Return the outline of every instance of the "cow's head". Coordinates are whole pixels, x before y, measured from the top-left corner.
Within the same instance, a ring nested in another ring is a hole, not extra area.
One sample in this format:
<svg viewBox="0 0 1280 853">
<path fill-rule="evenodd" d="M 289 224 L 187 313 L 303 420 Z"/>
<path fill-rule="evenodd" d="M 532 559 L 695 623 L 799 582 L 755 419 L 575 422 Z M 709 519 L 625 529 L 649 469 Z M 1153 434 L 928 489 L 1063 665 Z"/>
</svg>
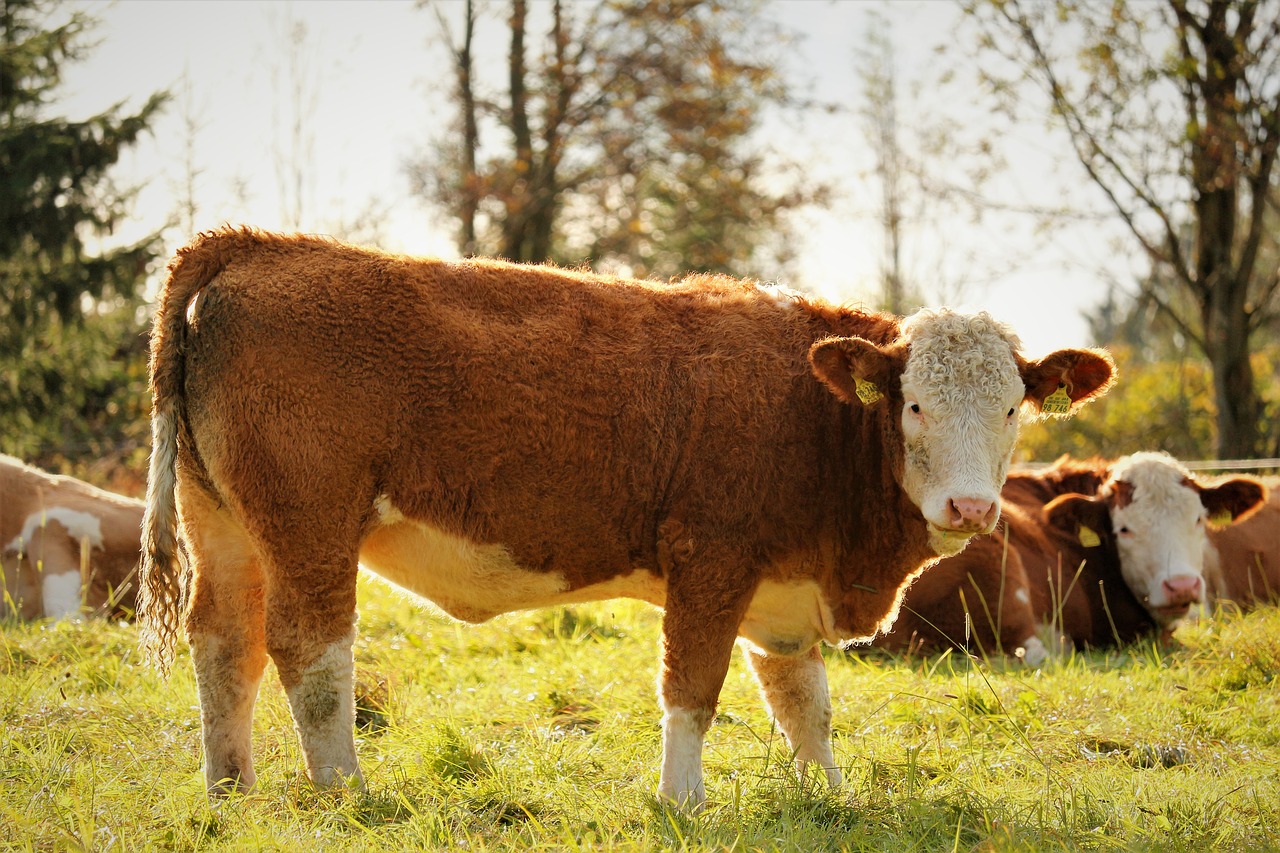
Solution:
<svg viewBox="0 0 1280 853">
<path fill-rule="evenodd" d="M 1203 558 L 1207 524 L 1228 524 L 1251 513 L 1266 500 L 1266 488 L 1255 479 L 1236 477 L 1208 486 L 1198 483 L 1184 466 L 1168 454 L 1143 452 L 1121 458 L 1114 464 L 1096 496 L 1062 495 L 1045 507 L 1051 522 L 1090 547 L 1114 549 L 1126 584 L 1161 626 L 1170 631 L 1186 616 L 1192 606 L 1203 601 L 1205 586 Z"/>
<path fill-rule="evenodd" d="M 809 356 L 816 375 L 841 399 L 855 407 L 884 408 L 886 441 L 899 483 L 927 521 L 931 548 L 941 556 L 959 553 L 972 535 L 992 532 L 999 517 L 1000 493 L 1010 465 L 1024 403 L 1035 412 L 1064 416 L 1109 388 L 1115 367 L 1104 351 L 1063 349 L 1031 363 L 1019 355 L 1019 341 L 1009 328 L 984 313 L 965 315 L 946 310 L 922 310 L 904 320 L 899 340 L 882 346 L 858 337 L 834 337 L 815 342 Z"/>
</svg>

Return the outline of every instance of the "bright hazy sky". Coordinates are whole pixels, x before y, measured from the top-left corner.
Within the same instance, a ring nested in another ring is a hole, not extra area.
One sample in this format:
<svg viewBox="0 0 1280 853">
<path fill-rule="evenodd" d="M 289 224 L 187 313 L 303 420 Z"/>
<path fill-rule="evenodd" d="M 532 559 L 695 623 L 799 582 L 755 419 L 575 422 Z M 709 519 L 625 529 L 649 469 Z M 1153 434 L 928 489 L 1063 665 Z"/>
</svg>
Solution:
<svg viewBox="0 0 1280 853">
<path fill-rule="evenodd" d="M 176 96 L 147 139 L 122 159 L 117 178 L 144 186 L 132 221 L 118 236 L 125 239 L 151 232 L 176 215 L 188 159 L 195 169 L 196 229 L 232 222 L 277 229 L 289 225 L 280 187 L 281 163 L 302 163 L 310 175 L 304 183 L 301 230 L 326 232 L 351 223 L 373 203 L 385 215 L 378 241 L 388 250 L 455 256 L 449 228 L 412 196 L 403 165 L 449 124 L 442 93 L 452 84 L 440 50 L 429 46 L 438 33 L 433 14 L 403 0 L 283 0 L 238 2 L 117 0 L 79 3 L 103 22 L 92 34 L 101 41 L 88 60 L 70 67 L 59 111 L 79 119 L 123 100 L 135 108 L 151 93 L 168 87 Z M 1106 291 L 1095 269 L 1104 265 L 1126 284 L 1133 274 L 1109 243 L 1117 229 L 1079 228 L 1038 238 L 1018 219 L 989 220 L 981 228 L 959 218 L 917 227 L 909 251 L 917 268 L 941 270 L 943 298 L 966 310 L 984 309 L 1012 325 L 1033 357 L 1056 347 L 1089 345 L 1083 312 L 1099 302 Z M 881 248 L 876 218 L 879 189 L 866 178 L 874 161 L 856 116 L 823 116 L 800 128 L 776 127 L 777 145 L 838 186 L 831 211 L 804 217 L 802 231 L 803 261 L 787 285 L 814 290 L 835 301 L 873 300 Z M 865 44 L 869 13 L 878 10 L 890 21 L 898 56 L 897 72 L 904 91 L 938 62 L 932 46 L 952 37 L 956 8 L 943 0 L 891 4 L 789 0 L 773 4 L 777 17 L 804 35 L 793 55 L 793 72 L 811 83 L 814 95 L 857 109 L 860 89 L 854 53 Z M 1013 169 L 997 186 L 1010 205 L 1044 205 L 1086 183 L 1065 147 L 1038 122 L 1001 134 Z M 904 94 L 898 113 L 905 137 L 912 132 L 912 119 L 950 111 L 978 128 L 986 118 L 974 102 L 954 91 Z M 288 92 L 287 34 L 292 20 L 306 25 L 302 109 Z M 301 156 L 288 155 L 289 126 L 298 118 L 308 145 Z M 177 227 L 165 232 L 169 250 L 176 249 L 191 236 Z M 193 133 L 184 128 L 184 114 L 196 120 Z M 480 35 L 500 33 L 491 19 Z M 956 297 L 956 283 L 974 278 Z M 942 175 L 948 164 L 931 164 Z"/>
</svg>

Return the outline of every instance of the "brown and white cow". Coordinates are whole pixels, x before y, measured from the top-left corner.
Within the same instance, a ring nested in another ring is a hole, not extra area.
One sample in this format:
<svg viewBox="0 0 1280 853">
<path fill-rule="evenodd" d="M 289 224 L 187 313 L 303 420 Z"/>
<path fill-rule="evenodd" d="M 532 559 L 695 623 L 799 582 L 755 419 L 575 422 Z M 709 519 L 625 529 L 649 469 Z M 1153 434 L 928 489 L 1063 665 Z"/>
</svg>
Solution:
<svg viewBox="0 0 1280 853">
<path fill-rule="evenodd" d="M 1205 554 L 1205 578 L 1207 589 L 1207 603 L 1213 610 L 1228 604 L 1246 611 L 1263 603 L 1280 603 L 1280 488 L 1273 484 L 1269 490 L 1269 500 L 1249 517 L 1228 526 L 1210 529 Z"/>
<path fill-rule="evenodd" d="M 1178 461 L 1165 453 L 1137 453 L 1114 461 L 1060 459 L 1045 471 L 1012 473 L 1004 486 L 1002 524 L 992 536 L 976 538 L 962 554 L 941 561 L 907 591 L 894 629 L 874 644 L 889 648 L 958 645 L 988 651 L 1017 652 L 1034 666 L 1047 656 L 1041 633 L 1067 640 L 1078 649 L 1129 643 L 1147 634 L 1172 632 L 1204 594 L 1203 558 L 1208 523 L 1248 517 L 1266 493 L 1256 479 L 1236 477 L 1208 486 L 1198 483 Z M 1243 522 L 1222 529 L 1227 532 L 1242 526 Z"/>
<path fill-rule="evenodd" d="M 0 456 L 0 613 L 26 619 L 71 617 L 88 611 L 120 616 L 134 608 L 137 588 L 135 575 L 140 555 L 139 540 L 144 503 L 106 491 L 74 478 L 49 474 L 10 456 Z"/>
<path fill-rule="evenodd" d="M 252 784 L 251 715 L 268 654 L 275 663 L 297 725 L 310 777 L 316 784 L 362 783 L 353 741 L 352 651 L 358 563 L 464 620 L 477 622 L 518 609 L 627 596 L 664 607 L 660 695 L 664 710 L 660 795 L 686 805 L 704 800 L 701 751 L 736 639 L 742 636 L 763 696 L 801 763 L 816 763 L 838 783 L 830 739 L 830 700 L 818 644 L 871 636 L 892 622 L 903 585 L 937 558 L 994 526 L 1022 406 L 1064 414 L 1108 388 L 1114 367 L 1106 353 L 1068 349 L 1028 362 L 1011 332 L 988 316 L 926 310 L 906 320 L 768 292 L 750 283 L 706 275 L 665 284 L 479 259 L 450 262 L 385 254 L 313 237 L 228 229 L 202 235 L 172 260 L 152 339 L 153 451 L 144 542 L 142 611 L 163 666 L 179 631 L 180 570 L 175 561 L 178 522 L 194 568 L 183 624 L 192 647 L 201 707 L 207 785 L 211 795 Z"/>
</svg>

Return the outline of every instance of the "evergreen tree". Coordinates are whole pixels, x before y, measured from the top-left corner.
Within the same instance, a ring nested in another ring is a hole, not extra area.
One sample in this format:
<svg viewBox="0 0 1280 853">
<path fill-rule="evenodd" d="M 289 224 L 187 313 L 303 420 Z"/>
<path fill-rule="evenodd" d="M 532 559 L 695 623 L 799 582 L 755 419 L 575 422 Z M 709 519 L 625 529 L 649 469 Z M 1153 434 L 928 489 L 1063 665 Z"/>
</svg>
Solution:
<svg viewBox="0 0 1280 853">
<path fill-rule="evenodd" d="M 124 149 L 138 141 L 168 97 L 166 92 L 152 95 L 137 113 L 125 116 L 123 102 L 98 115 L 77 121 L 56 115 L 56 97 L 66 65 L 86 57 L 86 35 L 95 22 L 82 12 L 73 12 L 59 23 L 50 23 L 61 7 L 55 0 L 0 0 L 0 450 L 52 468 L 67 469 L 78 459 L 123 458 L 146 449 L 145 322 L 141 309 L 146 272 L 160 249 L 159 232 L 138 243 L 91 255 L 85 239 L 108 234 L 126 213 L 132 193 L 113 186 L 109 173 Z"/>
</svg>

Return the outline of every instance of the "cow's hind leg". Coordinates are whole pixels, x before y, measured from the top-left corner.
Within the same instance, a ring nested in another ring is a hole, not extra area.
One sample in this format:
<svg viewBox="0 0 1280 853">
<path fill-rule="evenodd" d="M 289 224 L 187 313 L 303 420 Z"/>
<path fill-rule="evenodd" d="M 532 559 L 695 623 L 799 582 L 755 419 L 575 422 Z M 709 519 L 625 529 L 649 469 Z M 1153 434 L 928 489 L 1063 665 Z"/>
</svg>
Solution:
<svg viewBox="0 0 1280 853">
<path fill-rule="evenodd" d="M 264 582 L 260 560 L 245 532 L 228 513 L 198 488 L 179 483 L 179 496 L 182 506 L 188 555 L 194 571 L 192 597 L 185 624 L 192 650 L 201 714 L 206 785 L 211 797 L 251 788 L 256 780 L 251 751 L 252 712 L 267 659 L 264 638 Z"/>
<path fill-rule="evenodd" d="M 746 654 L 749 665 L 761 687 L 767 707 L 785 736 L 794 754 L 798 770 L 803 775 L 807 765 L 813 764 L 823 769 L 831 786 L 838 786 L 842 780 L 841 770 L 835 764 L 831 740 L 831 726 L 832 712 L 825 666 L 818 647 L 814 646 L 807 652 L 797 656 L 773 655 L 747 645 Z"/>
<path fill-rule="evenodd" d="M 322 787 L 341 785 L 364 788 L 355 750 L 354 735 L 355 710 L 353 652 L 357 572 L 356 535 L 349 536 L 349 544 L 341 538 L 342 525 L 335 525 L 329 537 L 317 536 L 318 531 L 301 531 L 278 540 L 289 543 L 288 547 L 267 545 L 270 594 L 267 601 L 266 642 L 286 693 L 312 783 Z"/>
</svg>

